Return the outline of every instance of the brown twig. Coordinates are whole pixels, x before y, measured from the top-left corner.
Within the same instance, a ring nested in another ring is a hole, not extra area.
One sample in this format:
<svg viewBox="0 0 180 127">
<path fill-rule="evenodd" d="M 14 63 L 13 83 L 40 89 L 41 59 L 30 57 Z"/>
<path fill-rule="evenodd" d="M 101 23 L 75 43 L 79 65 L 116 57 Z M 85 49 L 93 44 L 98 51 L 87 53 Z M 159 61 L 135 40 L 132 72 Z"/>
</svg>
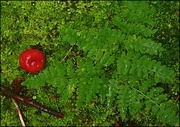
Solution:
<svg viewBox="0 0 180 127">
<path fill-rule="evenodd" d="M 64 57 L 61 61 L 62 63 L 65 59 L 69 54 L 73 47 L 72 45 L 71 47 Z"/>
<path fill-rule="evenodd" d="M 24 127 L 26 126 L 24 121 L 23 118 L 22 114 L 18 105 L 16 101 L 17 100 L 15 100 L 12 98 L 13 103 L 15 106 L 18 112 L 19 117 L 22 125 Z"/>
<path fill-rule="evenodd" d="M 180 96 L 178 96 L 174 102 L 173 104 L 175 104 L 177 100 L 178 100 Z"/>
<path fill-rule="evenodd" d="M 42 105 L 32 101 L 33 100 L 30 100 L 14 93 L 7 89 L 6 87 L 2 86 L 0 87 L 2 92 L 4 95 L 14 99 L 25 104 L 35 107 L 41 110 L 42 111 L 46 112 L 52 115 L 62 118 L 64 115 L 61 113 L 55 111 L 51 109 L 47 108 Z"/>
</svg>

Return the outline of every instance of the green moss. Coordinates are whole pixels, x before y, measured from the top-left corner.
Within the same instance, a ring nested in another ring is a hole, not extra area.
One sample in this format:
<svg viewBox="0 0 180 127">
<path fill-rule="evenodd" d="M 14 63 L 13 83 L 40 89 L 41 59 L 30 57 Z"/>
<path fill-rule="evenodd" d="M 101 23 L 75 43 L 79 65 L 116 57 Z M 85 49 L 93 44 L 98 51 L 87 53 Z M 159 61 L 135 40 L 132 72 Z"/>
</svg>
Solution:
<svg viewBox="0 0 180 127">
<path fill-rule="evenodd" d="M 65 115 L 64 118 L 57 118 L 48 114 L 31 107 L 19 104 L 29 126 L 65 126 L 70 125 L 83 126 L 87 125 L 92 126 L 99 125 L 110 126 L 119 121 L 123 121 L 125 125 L 129 125 L 131 121 L 139 125 L 150 126 L 174 125 L 178 126 L 178 101 L 176 101 L 179 91 L 178 87 L 179 67 L 179 39 L 176 34 L 179 29 L 178 20 L 178 2 L 141 2 L 127 2 L 85 1 L 50 2 L 46 1 L 27 1 L 23 2 L 13 1 L 7 2 L 2 0 L 1 5 L 1 42 L 2 40 L 1 49 L 1 81 L 4 86 L 10 87 L 11 82 L 17 77 L 22 77 L 27 80 L 22 84 L 27 87 L 26 96 L 33 96 L 34 100 L 48 107 L 61 112 Z M 46 56 L 46 65 L 43 71 L 36 75 L 30 74 L 20 69 L 18 61 L 19 54 L 24 50 L 31 47 L 37 47 L 43 50 Z M 21 126 L 21 124 L 14 106 L 10 99 L 1 95 L 1 126 Z M 51 97 L 56 95 L 56 98 Z"/>
</svg>

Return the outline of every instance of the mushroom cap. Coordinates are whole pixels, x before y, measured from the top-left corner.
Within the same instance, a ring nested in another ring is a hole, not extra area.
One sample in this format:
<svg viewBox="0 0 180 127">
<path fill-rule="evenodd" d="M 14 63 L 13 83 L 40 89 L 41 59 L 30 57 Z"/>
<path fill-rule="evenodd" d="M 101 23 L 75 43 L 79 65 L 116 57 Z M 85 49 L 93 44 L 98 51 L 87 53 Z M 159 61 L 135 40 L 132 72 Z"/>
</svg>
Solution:
<svg viewBox="0 0 180 127">
<path fill-rule="evenodd" d="M 24 70 L 28 72 L 36 74 L 37 73 L 44 67 L 45 61 L 45 57 L 44 55 L 40 50 L 36 49 L 28 49 L 24 51 L 20 54 L 20 55 L 19 59 L 20 67 Z"/>
</svg>

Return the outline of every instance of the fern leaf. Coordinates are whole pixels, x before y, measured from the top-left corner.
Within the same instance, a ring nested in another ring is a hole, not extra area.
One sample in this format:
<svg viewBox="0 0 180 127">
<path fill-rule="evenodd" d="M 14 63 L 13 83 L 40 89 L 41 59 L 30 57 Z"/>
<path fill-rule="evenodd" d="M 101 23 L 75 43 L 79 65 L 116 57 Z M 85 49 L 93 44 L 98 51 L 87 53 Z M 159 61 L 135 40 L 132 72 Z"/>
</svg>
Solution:
<svg viewBox="0 0 180 127">
<path fill-rule="evenodd" d="M 73 65 L 72 60 L 71 62 L 68 58 L 66 66 L 68 67 L 66 69 L 68 77 L 70 78 L 74 77 L 75 74 L 73 69 Z"/>
<path fill-rule="evenodd" d="M 90 78 L 89 83 L 88 82 L 89 86 L 88 90 L 85 90 L 89 93 L 86 94 L 86 104 L 90 104 L 90 101 L 95 97 L 98 92 L 99 94 L 99 90 L 101 86 L 102 82 L 102 80 L 100 78 L 96 77 L 92 78 Z"/>
<path fill-rule="evenodd" d="M 127 119 L 127 114 L 129 103 L 129 97 L 127 96 L 128 94 L 129 89 L 130 91 L 129 87 L 123 85 L 119 88 L 118 95 L 117 99 L 118 99 L 116 102 L 118 106 L 118 110 L 123 121 Z"/>
<path fill-rule="evenodd" d="M 113 103 L 115 100 L 115 96 L 117 95 L 118 87 L 117 81 L 113 79 L 110 79 L 109 81 L 107 95 L 106 93 L 107 99 L 107 106 L 110 107 L 111 107 Z"/>
<path fill-rule="evenodd" d="M 105 102 L 107 93 L 108 93 L 108 88 L 107 84 L 103 83 L 105 84 L 102 84 L 100 90 L 99 89 L 100 102 L 102 104 Z"/>
<path fill-rule="evenodd" d="M 79 109 L 81 107 L 85 104 L 86 100 L 86 93 L 87 95 L 86 90 L 88 89 L 88 85 L 86 80 L 83 78 L 82 77 L 79 81 L 78 85 L 77 89 L 78 87 L 77 96 L 76 104 Z"/>
<path fill-rule="evenodd" d="M 95 59 L 95 61 L 99 61 L 101 57 L 102 57 L 104 53 L 102 49 L 99 49 L 97 52 Z"/>
</svg>

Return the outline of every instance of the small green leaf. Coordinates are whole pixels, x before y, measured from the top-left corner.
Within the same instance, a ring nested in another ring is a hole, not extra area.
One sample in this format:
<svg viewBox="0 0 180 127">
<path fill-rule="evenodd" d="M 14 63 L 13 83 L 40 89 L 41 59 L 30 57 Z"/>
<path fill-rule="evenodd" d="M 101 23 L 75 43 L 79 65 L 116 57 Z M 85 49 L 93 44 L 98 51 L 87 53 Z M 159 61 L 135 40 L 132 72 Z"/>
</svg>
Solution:
<svg viewBox="0 0 180 127">
<path fill-rule="evenodd" d="M 95 59 L 97 61 L 99 61 L 103 55 L 103 50 L 102 49 L 98 49 Z"/>
</svg>

